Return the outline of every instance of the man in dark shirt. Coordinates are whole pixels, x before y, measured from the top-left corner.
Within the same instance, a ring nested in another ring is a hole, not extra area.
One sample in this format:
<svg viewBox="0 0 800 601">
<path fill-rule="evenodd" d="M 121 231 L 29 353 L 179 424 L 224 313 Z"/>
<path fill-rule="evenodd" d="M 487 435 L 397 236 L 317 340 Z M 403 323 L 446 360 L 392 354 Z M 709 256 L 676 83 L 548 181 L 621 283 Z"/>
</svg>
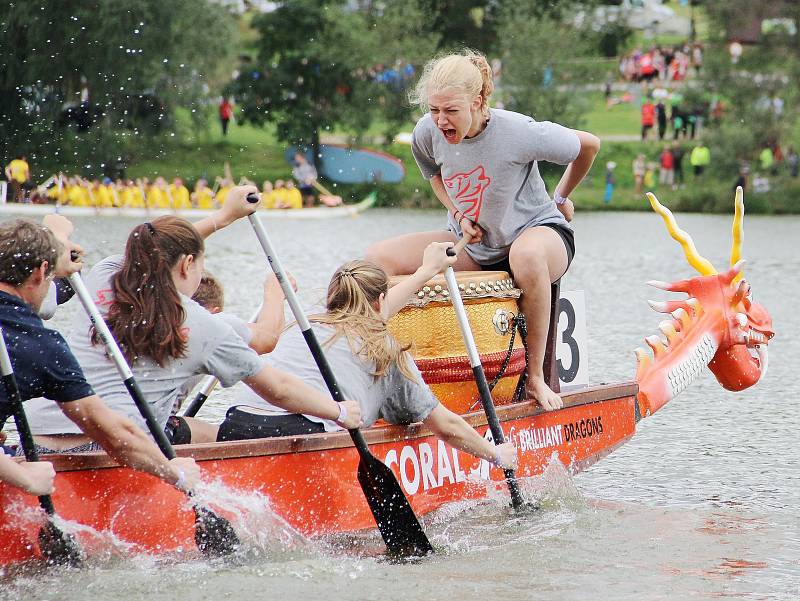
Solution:
<svg viewBox="0 0 800 601">
<path fill-rule="evenodd" d="M 178 458 L 168 461 L 149 437 L 127 418 L 109 409 L 94 392 L 86 380 L 80 366 L 60 333 L 45 327 L 37 313 L 47 295 L 54 276 L 67 276 L 79 270 L 82 264 L 70 260 L 72 223 L 60 216 L 53 215 L 46 218 L 45 227 L 25 219 L 10 220 L 0 224 L 0 319 L 23 401 L 42 396 L 56 401 L 64 413 L 117 460 L 129 466 L 152 474 L 181 488 L 191 489 L 199 478 L 199 468 L 191 458 Z M 12 411 L 5 389 L 0 385 L 0 430 Z"/>
</svg>

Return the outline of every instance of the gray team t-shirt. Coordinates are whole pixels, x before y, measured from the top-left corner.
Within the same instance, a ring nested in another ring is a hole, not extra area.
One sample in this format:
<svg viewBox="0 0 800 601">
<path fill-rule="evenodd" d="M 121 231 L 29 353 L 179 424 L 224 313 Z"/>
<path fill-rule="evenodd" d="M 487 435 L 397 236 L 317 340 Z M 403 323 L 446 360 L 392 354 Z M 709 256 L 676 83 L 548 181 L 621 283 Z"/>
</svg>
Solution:
<svg viewBox="0 0 800 601">
<path fill-rule="evenodd" d="M 478 264 L 488 265 L 507 258 L 511 245 L 524 230 L 538 225 L 551 224 L 569 225 L 552 200 L 539 173 L 537 164 L 540 160 L 565 165 L 575 160 L 580 152 L 580 139 L 572 130 L 551 122 L 538 122 L 525 115 L 498 109 L 490 109 L 490 120 L 482 133 L 453 145 L 448 143 L 428 113 L 415 126 L 412 138 L 412 152 L 425 179 L 440 174 L 449 197 L 456 208 L 483 228 L 485 233 L 481 243 L 467 245 L 467 251 Z M 449 227 L 460 236 L 463 232 L 449 215 Z"/>
<path fill-rule="evenodd" d="M 259 357 L 231 327 L 229 316 L 212 315 L 190 298 L 181 295 L 186 317 L 182 328 L 189 334 L 185 357 L 168 361 L 163 368 L 149 358 L 137 359 L 131 367 L 135 378 L 160 424 L 164 425 L 184 383 L 195 374 L 210 374 L 218 378 L 223 386 L 228 387 L 257 373 L 261 368 Z M 90 321 L 83 311 L 75 316 L 68 343 L 83 369 L 87 380 L 110 408 L 130 418 L 147 432 L 146 426 L 122 381 L 113 362 L 106 354 L 102 344 L 92 345 L 90 338 Z M 39 398 L 25 404 L 33 434 L 79 434 L 81 430 L 62 413 L 54 402 Z M 123 255 L 116 255 L 103 260 L 94 267 L 85 279 L 86 286 L 104 315 L 113 299 L 111 278 L 122 267 Z"/>
<path fill-rule="evenodd" d="M 361 407 L 363 424 L 368 427 L 381 418 L 392 424 L 405 424 L 425 420 L 439 402 L 425 383 L 417 367 L 408 355 L 409 367 L 415 378 L 414 382 L 405 377 L 395 364 L 383 377 L 376 378 L 372 375 L 373 367 L 353 354 L 346 339 L 340 336 L 330 347 L 324 345 L 334 333 L 333 328 L 324 324 L 313 323 L 312 328 L 324 351 L 345 399 L 358 401 Z M 262 362 L 298 377 L 308 384 L 328 394 L 328 389 L 309 351 L 299 327 L 295 325 L 283 333 L 275 349 L 267 356 L 262 356 Z M 237 392 L 235 404 L 254 406 L 283 416 L 289 412 L 266 402 L 248 388 Z M 312 416 L 306 415 L 308 419 L 325 425 L 326 432 L 339 429 L 333 422 Z"/>
</svg>

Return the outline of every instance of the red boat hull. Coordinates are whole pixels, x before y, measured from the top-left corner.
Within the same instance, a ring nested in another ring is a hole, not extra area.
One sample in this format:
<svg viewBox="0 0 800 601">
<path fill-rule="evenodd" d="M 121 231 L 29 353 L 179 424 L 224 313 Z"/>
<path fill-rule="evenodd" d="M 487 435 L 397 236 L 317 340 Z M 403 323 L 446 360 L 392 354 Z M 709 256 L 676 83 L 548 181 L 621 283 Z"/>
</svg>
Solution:
<svg viewBox="0 0 800 601">
<path fill-rule="evenodd" d="M 179 446 L 179 454 L 192 456 L 199 461 L 206 479 L 220 479 L 228 488 L 248 493 L 259 492 L 267 497 L 274 512 L 307 537 L 375 528 L 375 524 L 356 478 L 358 457 L 346 432 L 277 439 Z M 148 552 L 163 553 L 194 549 L 194 516 L 183 494 L 154 477 L 117 465 L 103 453 L 79 455 L 53 456 L 58 472 L 53 500 L 58 513 L 66 519 L 105 531 Z M 581 470 L 615 449 L 634 434 L 636 421 L 635 383 L 596 387 L 564 395 L 565 408 L 548 414 L 525 402 L 497 408 L 506 435 L 513 438 L 520 452 L 519 477 L 540 475 L 554 454 L 573 471 Z M 504 489 L 502 470 L 445 445 L 418 423 L 407 427 L 379 427 L 364 431 L 373 453 L 393 469 L 417 514 L 422 516 L 450 502 L 486 497 L 494 489 Z M 37 505 L 35 498 L 0 483 L 0 565 L 38 558 L 38 521 L 29 517 Z M 482 412 L 464 416 L 482 434 L 488 429 Z"/>
</svg>

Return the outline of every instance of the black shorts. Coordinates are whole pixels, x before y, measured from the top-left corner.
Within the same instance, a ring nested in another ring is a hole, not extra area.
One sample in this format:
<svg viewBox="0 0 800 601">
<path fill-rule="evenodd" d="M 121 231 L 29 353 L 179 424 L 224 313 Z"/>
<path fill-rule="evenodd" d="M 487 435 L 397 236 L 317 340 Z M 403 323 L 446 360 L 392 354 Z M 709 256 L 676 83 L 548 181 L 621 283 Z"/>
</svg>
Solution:
<svg viewBox="0 0 800 601">
<path fill-rule="evenodd" d="M 225 420 L 220 425 L 217 438 L 217 442 L 226 441 L 252 439 L 321 433 L 325 431 L 324 425 L 310 420 L 301 414 L 278 415 L 270 415 L 251 413 L 234 406 L 227 411 Z"/>
<path fill-rule="evenodd" d="M 313 196 L 314 194 L 314 190 L 313 186 L 301 185 L 299 188 L 300 191 L 302 196 Z"/>
<path fill-rule="evenodd" d="M 551 228 L 558 233 L 564 243 L 568 258 L 567 269 L 568 269 L 575 255 L 575 249 L 574 232 L 569 228 L 560 224 L 550 223 L 552 224 L 542 224 L 542 226 Z M 513 276 L 513 274 L 508 256 L 506 258 L 495 263 L 480 266 L 482 271 L 504 271 Z"/>
</svg>

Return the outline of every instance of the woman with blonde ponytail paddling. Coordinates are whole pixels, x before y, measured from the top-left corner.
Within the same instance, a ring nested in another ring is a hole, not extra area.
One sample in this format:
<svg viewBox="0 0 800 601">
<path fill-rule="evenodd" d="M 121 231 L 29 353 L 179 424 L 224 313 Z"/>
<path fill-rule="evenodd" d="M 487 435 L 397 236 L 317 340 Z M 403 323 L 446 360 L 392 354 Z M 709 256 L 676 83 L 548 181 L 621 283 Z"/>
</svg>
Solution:
<svg viewBox="0 0 800 601">
<path fill-rule="evenodd" d="M 428 280 L 454 262 L 445 252 L 453 243 L 431 243 L 424 251 L 421 265 L 412 276 L 390 289 L 386 273 L 378 266 L 361 259 L 343 264 L 334 274 L 328 288 L 325 311 L 308 317 L 345 396 L 359 401 L 364 426 L 371 426 L 379 417 L 390 423 L 406 424 L 421 421 L 438 436 L 454 447 L 507 468 L 516 466 L 516 450 L 511 443 L 496 446 L 482 437 L 460 417 L 443 406 L 424 382 L 406 347 L 402 346 L 387 329 L 387 321 L 403 307 L 410 296 Z M 230 440 L 319 433 L 339 429 L 335 423 L 310 416 L 290 414 L 266 402 L 244 389 L 237 398 L 238 405 L 231 408 L 219 429 L 219 440 Z M 294 324 L 281 337 L 275 350 L 262 358 L 263 362 L 295 375 L 319 390 L 328 390 L 298 327 Z"/>
<path fill-rule="evenodd" d="M 444 230 L 403 235 L 371 246 L 366 257 L 382 266 L 391 275 L 412 274 L 420 263 L 423 250 L 432 241 L 455 241 L 463 235 L 471 240 L 453 267 L 457 270 L 498 270 L 511 272 L 523 293 L 519 303 L 527 321 L 529 334 L 527 395 L 549 411 L 563 406 L 561 399 L 544 382 L 543 363 L 550 312 L 550 285 L 564 275 L 574 255 L 574 235 L 569 225 L 575 209 L 568 197 L 588 172 L 601 144 L 596 136 L 506 110 L 488 108 L 493 88 L 491 69 L 484 56 L 472 50 L 435 59 L 428 63 L 411 99 L 428 112 L 417 122 L 413 133 L 412 150 L 421 172 L 429 180 L 434 193 L 448 211 L 448 227 Z M 539 173 L 538 160 L 568 165 L 551 198 Z"/>
<path fill-rule="evenodd" d="M 165 426 L 175 401 L 187 380 L 198 374 L 213 375 L 226 387 L 241 381 L 273 403 L 292 411 L 300 411 L 340 422 L 349 427 L 357 427 L 360 421 L 359 405 L 353 401 L 338 403 L 294 377 L 271 366 L 262 366 L 257 353 L 248 344 L 259 338 L 258 326 L 269 326 L 264 320 L 279 315 L 276 339 L 283 322 L 283 297 L 266 299 L 254 329 L 223 314 L 212 315 L 191 299 L 203 276 L 205 238 L 255 210 L 257 206 L 245 201 L 246 194 L 257 192 L 256 186 L 240 186 L 231 189 L 224 207 L 209 217 L 194 224 L 175 216 L 163 216 L 135 227 L 128 238 L 124 255 L 111 256 L 95 265 L 85 279 L 86 285 L 111 329 L 160 425 Z M 81 313 L 76 316 L 69 342 L 90 383 L 112 409 L 144 426 L 141 416 L 87 317 Z M 62 418 L 53 401 L 33 402 L 29 418 L 40 452 L 93 450 L 91 443 L 71 422 Z M 171 432 L 173 444 L 216 440 L 216 427 L 201 421 L 184 418 Z"/>
</svg>

